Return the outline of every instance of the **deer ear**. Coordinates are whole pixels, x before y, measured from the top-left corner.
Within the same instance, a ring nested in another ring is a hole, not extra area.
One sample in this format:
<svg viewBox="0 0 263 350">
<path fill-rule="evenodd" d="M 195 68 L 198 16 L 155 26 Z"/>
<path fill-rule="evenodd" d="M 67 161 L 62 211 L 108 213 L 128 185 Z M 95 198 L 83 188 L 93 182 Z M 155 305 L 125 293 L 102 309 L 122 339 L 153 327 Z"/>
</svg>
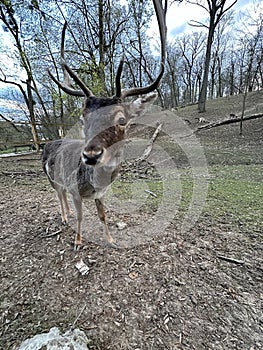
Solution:
<svg viewBox="0 0 263 350">
<path fill-rule="evenodd" d="M 157 98 L 157 93 L 150 93 L 146 95 L 135 100 L 131 105 L 132 113 L 132 117 L 140 116 L 145 113 L 150 106 L 151 105 L 152 105 Z"/>
</svg>

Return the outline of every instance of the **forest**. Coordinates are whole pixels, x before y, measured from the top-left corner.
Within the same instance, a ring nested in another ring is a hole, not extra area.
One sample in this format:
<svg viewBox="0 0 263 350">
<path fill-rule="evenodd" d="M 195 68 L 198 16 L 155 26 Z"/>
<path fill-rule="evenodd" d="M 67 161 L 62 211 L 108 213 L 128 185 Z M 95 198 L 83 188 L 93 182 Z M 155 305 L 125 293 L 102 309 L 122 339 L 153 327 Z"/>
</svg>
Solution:
<svg viewBox="0 0 263 350">
<path fill-rule="evenodd" d="M 8 99 L 21 101 L 21 126 L 14 125 L 14 120 L 4 113 L 0 115 L 2 124 L 1 141 L 28 139 L 28 135 L 32 131 L 34 144 L 38 146 L 40 140 L 54 139 L 63 136 L 81 114 L 81 102 L 79 98 L 69 96 L 55 85 L 48 74 L 49 69 L 59 80 L 63 80 L 60 62 L 60 43 L 63 24 L 68 23 L 65 48 L 66 61 L 96 95 L 113 95 L 116 72 L 121 56 L 125 55 L 125 72 L 122 77 L 122 84 L 126 88 L 146 85 L 154 79 L 154 75 L 160 61 L 160 46 L 158 30 L 151 30 L 154 19 L 154 11 L 151 1 L 138 1 L 132 0 L 122 1 L 96 0 L 98 1 L 36 0 L 2 0 L 0 4 L 0 22 L 4 31 L 15 47 L 12 51 L 3 39 L 0 50 L 3 59 L 0 70 L 0 81 L 10 87 Z M 167 13 L 174 12 L 174 21 L 176 25 L 177 8 L 184 2 L 188 2 L 193 12 L 191 31 L 174 36 L 168 31 L 165 73 L 158 91 L 159 97 L 158 102 L 163 108 L 173 110 L 186 105 L 197 104 L 200 112 L 205 112 L 205 100 L 238 94 L 245 94 L 262 88 L 263 74 L 263 34 L 262 9 L 260 1 L 255 0 L 248 11 L 242 12 L 234 10 L 239 1 L 190 0 L 164 1 Z M 194 18 L 197 6 L 203 8 L 208 16 L 204 19 Z M 19 78 L 10 67 L 12 60 L 20 73 Z"/>
</svg>

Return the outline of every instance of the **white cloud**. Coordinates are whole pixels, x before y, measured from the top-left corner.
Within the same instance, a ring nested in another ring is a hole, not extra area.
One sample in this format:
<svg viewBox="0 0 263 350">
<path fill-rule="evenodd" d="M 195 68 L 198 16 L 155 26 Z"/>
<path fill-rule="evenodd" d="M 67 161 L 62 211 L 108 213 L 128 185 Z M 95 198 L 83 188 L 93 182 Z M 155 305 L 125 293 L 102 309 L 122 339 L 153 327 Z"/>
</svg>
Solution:
<svg viewBox="0 0 263 350">
<path fill-rule="evenodd" d="M 1 24 L 0 26 L 0 59 L 1 65 L 0 74 L 1 78 L 6 77 L 7 80 L 11 80 L 19 83 L 25 79 L 25 73 L 19 65 L 18 60 L 13 58 L 16 56 L 16 48 L 12 37 L 9 32 L 4 30 Z M 0 89 L 4 89 L 11 86 L 11 85 L 1 82 L 0 83 Z"/>
<path fill-rule="evenodd" d="M 189 25 L 189 22 L 196 21 L 204 23 L 208 20 L 209 16 L 208 12 L 200 6 L 183 1 L 182 3 L 174 3 L 168 8 L 166 20 L 167 26 L 167 30 L 168 40 L 173 38 L 178 35 L 185 33 L 188 33 L 199 29 L 193 27 Z M 236 4 L 231 8 L 237 12 L 253 9 L 252 8 L 254 3 L 258 3 L 258 9 L 262 3 L 260 0 L 238 0 Z M 149 32 L 151 33 L 150 35 L 154 37 L 158 34 L 157 20 L 154 18 L 151 24 Z M 233 2 L 233 0 L 227 0 L 225 8 L 229 7 Z"/>
</svg>

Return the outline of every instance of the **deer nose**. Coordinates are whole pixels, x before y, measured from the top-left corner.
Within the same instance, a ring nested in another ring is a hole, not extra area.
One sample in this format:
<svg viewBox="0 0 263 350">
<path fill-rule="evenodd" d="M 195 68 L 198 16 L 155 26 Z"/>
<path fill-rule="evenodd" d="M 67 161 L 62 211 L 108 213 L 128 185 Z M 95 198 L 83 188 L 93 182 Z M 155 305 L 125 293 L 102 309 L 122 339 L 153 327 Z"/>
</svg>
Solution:
<svg viewBox="0 0 263 350">
<path fill-rule="evenodd" d="M 90 146 L 86 148 L 85 148 L 82 155 L 83 156 L 83 160 L 85 164 L 90 165 L 96 165 L 97 162 L 100 157 L 102 156 L 103 152 L 103 148 L 99 146 Z"/>
</svg>

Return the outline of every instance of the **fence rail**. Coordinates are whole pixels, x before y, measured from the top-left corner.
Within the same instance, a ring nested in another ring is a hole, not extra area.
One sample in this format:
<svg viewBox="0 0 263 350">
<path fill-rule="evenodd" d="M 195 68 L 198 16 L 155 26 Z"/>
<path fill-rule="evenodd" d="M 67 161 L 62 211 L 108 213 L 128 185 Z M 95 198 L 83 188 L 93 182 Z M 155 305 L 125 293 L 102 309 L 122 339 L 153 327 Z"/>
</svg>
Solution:
<svg viewBox="0 0 263 350">
<path fill-rule="evenodd" d="M 12 152 L 13 151 L 14 153 L 18 153 L 22 151 L 22 149 L 28 149 L 28 151 L 32 151 L 36 150 L 36 148 L 33 141 L 31 140 L 27 141 L 19 142 L 8 142 L 10 141 L 4 142 L 0 142 L 0 153 Z M 41 141 L 39 144 L 40 149 L 44 149 L 43 148 L 46 142 L 50 141 L 48 140 L 43 140 L 45 141 Z"/>
</svg>

